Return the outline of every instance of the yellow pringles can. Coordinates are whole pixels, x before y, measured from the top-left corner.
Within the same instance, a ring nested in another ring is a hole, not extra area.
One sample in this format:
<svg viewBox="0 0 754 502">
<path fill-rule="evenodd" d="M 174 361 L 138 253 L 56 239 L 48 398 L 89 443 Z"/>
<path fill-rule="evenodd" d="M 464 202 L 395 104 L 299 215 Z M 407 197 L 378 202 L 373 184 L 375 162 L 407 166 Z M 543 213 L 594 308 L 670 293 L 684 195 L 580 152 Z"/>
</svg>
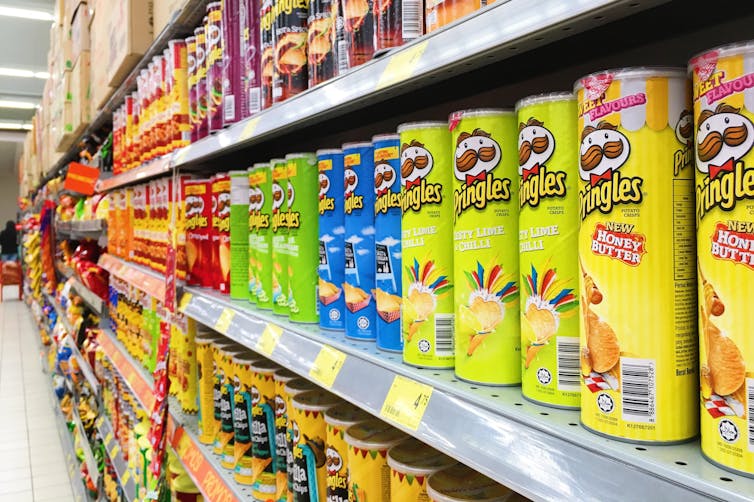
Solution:
<svg viewBox="0 0 754 502">
<path fill-rule="evenodd" d="M 223 466 L 232 465 L 234 470 L 233 477 L 240 484 L 251 485 L 254 480 L 252 469 L 252 446 L 253 442 L 252 425 L 253 382 L 251 364 L 257 361 L 257 358 L 252 356 L 248 353 L 233 354 L 232 360 L 234 365 L 233 422 L 234 435 L 233 442 L 233 462 L 227 462 L 223 456 Z"/>
<path fill-rule="evenodd" d="M 324 415 L 326 411 L 339 403 L 339 398 L 323 390 L 319 389 L 301 393 L 292 398 L 292 408 L 290 417 L 292 436 L 293 458 L 293 466 L 288 475 L 293 479 L 292 489 L 294 502 L 327 502 L 326 492 L 327 476 L 325 448 L 326 428 Z"/>
<path fill-rule="evenodd" d="M 348 428 L 345 434 L 345 439 L 348 446 L 348 460 L 350 476 L 349 485 L 349 500 L 358 501 L 375 501 L 390 502 L 391 498 L 390 487 L 390 469 L 387 463 L 387 452 L 391 448 L 408 438 L 406 434 L 378 419 L 371 419 Z"/>
<path fill-rule="evenodd" d="M 216 429 L 214 417 L 214 386 L 215 382 L 214 370 L 213 343 L 220 335 L 202 326 L 197 326 L 198 330 L 196 338 L 198 385 L 198 419 L 199 441 L 204 444 L 213 444 Z"/>
<path fill-rule="evenodd" d="M 584 427 L 603 435 L 632 442 L 671 443 L 692 439 L 698 432 L 698 415 L 695 411 L 696 323 L 695 267 L 693 205 L 693 172 L 689 140 L 683 136 L 691 103 L 690 86 L 683 69 L 637 68 L 610 71 L 588 76 L 576 83 L 580 142 L 579 177 L 580 230 L 579 235 L 580 286 L 581 420 Z"/>
<path fill-rule="evenodd" d="M 273 500 L 276 493 L 275 456 L 275 389 L 274 372 L 280 368 L 276 363 L 268 360 L 259 360 L 250 365 L 251 378 L 252 426 L 252 446 L 251 450 L 252 484 L 252 496 L 259 500 Z"/>
<path fill-rule="evenodd" d="M 419 122 L 403 124 L 398 127 L 400 143 L 402 219 L 402 260 L 403 266 L 401 332 L 404 343 L 403 358 L 405 363 L 416 366 L 434 368 L 452 368 L 454 364 L 453 331 L 454 320 L 452 226 L 452 175 L 449 131 L 446 122 Z"/>
<path fill-rule="evenodd" d="M 391 502 L 412 502 L 427 501 L 428 497 L 426 488 L 428 477 L 438 471 L 455 465 L 457 461 L 414 438 L 409 438 L 388 450 L 387 462 L 391 472 L 390 482 Z"/>
<path fill-rule="evenodd" d="M 690 67 L 693 76 L 694 124 L 696 132 L 696 206 L 701 396 L 701 447 L 704 456 L 715 464 L 743 475 L 754 476 L 754 364 L 754 340 L 751 336 L 754 326 L 751 315 L 752 298 L 754 294 L 754 116 L 754 41 L 716 48 L 691 60 Z"/>
<path fill-rule="evenodd" d="M 349 403 L 343 402 L 325 411 L 326 432 L 326 452 L 327 484 L 326 493 L 328 502 L 343 502 L 349 500 L 348 485 L 348 475 L 349 471 L 347 451 L 348 446 L 345 440 L 345 431 L 352 426 L 372 418 L 369 413 Z"/>
<path fill-rule="evenodd" d="M 432 502 L 500 502 L 512 500 L 520 500 L 519 496 L 506 487 L 462 464 L 456 463 L 455 465 L 431 475 L 428 481 L 427 492 Z"/>
<path fill-rule="evenodd" d="M 518 119 L 519 229 L 519 262 L 522 280 L 520 302 L 522 381 L 522 394 L 526 398 L 539 403 L 562 408 L 578 408 L 580 403 L 578 289 L 578 266 L 576 257 L 578 252 L 578 153 L 576 101 L 572 93 L 551 93 L 524 98 L 516 104 Z"/>
<path fill-rule="evenodd" d="M 289 379 L 285 382 L 280 391 L 278 381 L 287 378 L 288 373 L 287 370 L 282 370 L 275 373 L 276 383 L 276 407 L 282 404 L 282 409 L 286 417 L 285 423 L 286 425 L 284 445 L 285 443 L 285 462 L 284 466 L 279 466 L 276 475 L 278 488 L 277 493 L 281 493 L 281 482 L 285 482 L 284 492 L 287 502 L 294 502 L 293 481 L 292 471 L 293 473 L 294 451 L 292 423 L 292 398 L 304 392 L 320 389 L 310 381 L 299 377 Z M 283 403 L 277 401 L 278 392 L 282 392 Z M 276 417 L 276 437 L 278 436 L 277 421 Z M 280 460 L 276 454 L 276 462 Z"/>
<path fill-rule="evenodd" d="M 454 207 L 453 246 L 455 321 L 455 373 L 459 378 L 471 382 L 494 385 L 517 385 L 521 382 L 518 268 L 518 213 L 516 173 L 516 116 L 512 110 L 483 109 L 454 112 L 449 118 L 452 140 L 454 177 L 452 181 Z"/>
<path fill-rule="evenodd" d="M 237 398 L 241 391 L 241 380 L 248 376 L 248 366 L 252 363 L 259 360 L 259 356 L 238 345 L 230 350 L 224 355 L 225 361 L 225 375 L 223 387 L 221 391 L 220 412 L 221 419 L 216 441 L 216 447 L 220 446 L 222 450 L 220 464 L 225 468 L 235 471 L 236 465 L 236 453 L 235 438 L 237 410 L 236 411 Z"/>
<path fill-rule="evenodd" d="M 274 376 L 274 387 L 275 391 L 274 400 L 275 424 L 275 443 L 274 460 L 276 480 L 276 490 L 274 500 L 278 502 L 288 501 L 288 480 L 287 476 L 288 448 L 287 438 L 288 422 L 288 407 L 289 399 L 285 390 L 285 386 L 293 380 L 300 379 L 297 375 L 289 370 L 281 368 L 275 371 Z"/>
</svg>

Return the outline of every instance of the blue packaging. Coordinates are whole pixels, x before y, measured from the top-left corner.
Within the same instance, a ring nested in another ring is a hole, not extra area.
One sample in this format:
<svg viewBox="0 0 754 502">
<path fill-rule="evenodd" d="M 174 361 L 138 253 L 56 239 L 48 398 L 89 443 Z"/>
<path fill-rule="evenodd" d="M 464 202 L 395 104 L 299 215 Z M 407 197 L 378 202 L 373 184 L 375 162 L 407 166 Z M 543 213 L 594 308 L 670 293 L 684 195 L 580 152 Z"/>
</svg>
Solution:
<svg viewBox="0 0 754 502">
<path fill-rule="evenodd" d="M 345 296 L 342 291 L 345 273 L 344 242 L 345 233 L 342 183 L 344 168 L 342 151 L 338 149 L 317 150 L 319 178 L 319 279 L 317 292 L 320 324 L 320 328 L 332 330 L 345 330 Z"/>
<path fill-rule="evenodd" d="M 344 164 L 344 204 L 345 238 L 344 248 L 345 260 L 345 279 L 343 287 L 345 296 L 345 333 L 347 337 L 362 340 L 376 340 L 376 307 L 373 295 L 375 283 L 375 248 L 374 203 L 375 193 L 373 188 L 374 156 L 372 144 L 368 142 L 343 144 Z"/>
<path fill-rule="evenodd" d="M 377 318 L 376 344 L 378 348 L 387 351 L 402 352 L 403 348 L 400 319 L 402 290 L 401 281 L 401 220 L 400 145 L 399 134 L 385 134 L 372 137 L 374 152 L 374 180 L 375 202 L 374 207 L 375 223 L 375 289 L 373 294 L 376 306 Z"/>
</svg>

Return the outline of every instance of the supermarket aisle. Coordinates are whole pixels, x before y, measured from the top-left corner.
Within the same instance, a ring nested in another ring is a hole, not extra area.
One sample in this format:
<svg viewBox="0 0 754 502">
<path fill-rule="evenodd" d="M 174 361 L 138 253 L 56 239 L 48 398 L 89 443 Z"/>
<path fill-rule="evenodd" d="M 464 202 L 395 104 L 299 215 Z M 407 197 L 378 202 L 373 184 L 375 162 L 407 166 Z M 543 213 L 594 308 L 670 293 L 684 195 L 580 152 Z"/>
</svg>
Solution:
<svg viewBox="0 0 754 502">
<path fill-rule="evenodd" d="M 51 401 L 48 376 L 42 372 L 36 330 L 30 313 L 25 304 L 15 299 L 8 288 L 8 294 L 0 307 L 0 502 L 10 501 L 17 502 L 56 500 L 61 501 L 73 500 L 71 485 L 67 471 Z"/>
</svg>

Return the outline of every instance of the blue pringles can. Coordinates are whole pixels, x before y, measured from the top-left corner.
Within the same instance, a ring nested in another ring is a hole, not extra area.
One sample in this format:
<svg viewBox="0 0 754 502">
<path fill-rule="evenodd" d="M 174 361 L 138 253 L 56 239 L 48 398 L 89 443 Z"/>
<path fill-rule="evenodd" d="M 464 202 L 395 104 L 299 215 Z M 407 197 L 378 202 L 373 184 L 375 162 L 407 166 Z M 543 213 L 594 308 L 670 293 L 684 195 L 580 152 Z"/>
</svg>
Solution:
<svg viewBox="0 0 754 502">
<path fill-rule="evenodd" d="M 345 298 L 343 287 L 345 270 L 344 243 L 345 232 L 342 182 L 344 169 L 343 162 L 343 152 L 339 149 L 326 149 L 316 151 L 319 174 L 319 264 L 318 299 L 320 327 L 329 330 L 345 330 Z"/>
<path fill-rule="evenodd" d="M 345 333 L 347 337 L 362 340 L 376 340 L 376 306 L 373 295 L 375 284 L 375 245 L 374 207 L 375 193 L 373 188 L 374 156 L 372 144 L 368 142 L 343 144 L 344 162 L 344 202 L 345 238 L 344 246 L 345 256 L 345 280 L 343 286 L 345 297 Z"/>
<path fill-rule="evenodd" d="M 373 294 L 377 314 L 376 323 L 377 327 L 376 342 L 378 348 L 387 351 L 402 352 L 403 346 L 400 327 L 401 297 L 402 293 L 401 280 L 401 220 L 400 145 L 399 134 L 384 134 L 372 137 L 374 152 L 374 182 L 375 202 L 374 206 L 375 228 L 375 288 Z"/>
</svg>

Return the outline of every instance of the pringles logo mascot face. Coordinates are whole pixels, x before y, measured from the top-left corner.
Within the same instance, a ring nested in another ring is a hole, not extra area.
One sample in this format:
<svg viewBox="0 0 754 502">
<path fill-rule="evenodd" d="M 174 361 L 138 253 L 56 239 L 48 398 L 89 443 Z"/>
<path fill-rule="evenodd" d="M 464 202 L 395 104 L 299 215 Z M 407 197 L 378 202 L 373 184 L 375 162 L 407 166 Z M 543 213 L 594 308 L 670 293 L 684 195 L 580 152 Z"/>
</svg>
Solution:
<svg viewBox="0 0 754 502">
<path fill-rule="evenodd" d="M 250 211 L 260 211 L 264 204 L 264 195 L 261 189 L 255 187 L 250 190 L 250 208 L 249 206 Z"/>
<path fill-rule="evenodd" d="M 683 110 L 681 113 L 675 128 L 676 139 L 682 144 L 687 146 L 691 146 L 693 139 L 693 118 L 691 114 L 688 110 Z"/>
<path fill-rule="evenodd" d="M 326 466 L 328 475 L 334 475 L 339 473 L 343 467 L 344 463 L 341 456 L 338 451 L 333 448 L 328 446 L 325 453 L 326 455 Z"/>
<path fill-rule="evenodd" d="M 328 192 L 330 187 L 330 183 L 329 179 L 327 175 L 323 173 L 319 173 L 319 196 L 320 200 L 325 198 Z"/>
<path fill-rule="evenodd" d="M 295 193 L 294 188 L 291 182 L 289 180 L 287 183 L 287 198 L 286 200 L 287 204 L 287 208 L 289 211 L 292 207 L 293 203 L 295 199 Z"/>
<path fill-rule="evenodd" d="M 278 182 L 272 182 L 272 198 L 273 196 L 272 207 L 273 213 L 278 212 L 283 203 L 284 199 L 284 193 L 282 188 Z"/>
<path fill-rule="evenodd" d="M 204 201 L 202 197 L 190 195 L 185 198 L 186 212 L 187 219 L 196 215 L 202 215 L 204 208 Z"/>
<path fill-rule="evenodd" d="M 381 163 L 375 166 L 375 193 L 378 198 L 386 194 L 394 184 L 397 176 L 393 167 L 387 164 Z"/>
<path fill-rule="evenodd" d="M 420 142 L 414 140 L 409 144 L 403 144 L 401 148 L 401 171 L 402 183 L 407 190 L 420 185 L 422 179 L 426 177 L 432 169 L 434 163 L 432 155 Z"/>
<path fill-rule="evenodd" d="M 358 175 L 353 169 L 347 168 L 344 171 L 344 183 L 345 197 L 346 199 L 354 196 L 355 190 L 358 184 Z"/>
<path fill-rule="evenodd" d="M 579 173 L 581 179 L 589 182 L 593 188 L 601 181 L 611 180 L 614 174 L 628 159 L 630 152 L 630 144 L 626 136 L 617 130 L 616 126 L 605 121 L 601 121 L 596 128 L 587 125 L 583 131 L 581 140 Z"/>
<path fill-rule="evenodd" d="M 552 155 L 555 149 L 555 140 L 551 132 L 545 128 L 543 123 L 534 118 L 530 118 L 526 124 L 522 123 L 519 124 L 518 146 L 519 150 L 519 168 L 518 172 L 525 182 L 532 175 L 536 175 L 540 173 L 540 168 L 545 165 Z"/>
<path fill-rule="evenodd" d="M 463 132 L 459 135 L 455 153 L 454 174 L 457 179 L 469 185 L 476 181 L 484 181 L 489 173 L 497 166 L 501 158 L 501 149 L 498 143 L 492 138 L 490 134 L 478 128 L 471 133 Z"/>
</svg>

